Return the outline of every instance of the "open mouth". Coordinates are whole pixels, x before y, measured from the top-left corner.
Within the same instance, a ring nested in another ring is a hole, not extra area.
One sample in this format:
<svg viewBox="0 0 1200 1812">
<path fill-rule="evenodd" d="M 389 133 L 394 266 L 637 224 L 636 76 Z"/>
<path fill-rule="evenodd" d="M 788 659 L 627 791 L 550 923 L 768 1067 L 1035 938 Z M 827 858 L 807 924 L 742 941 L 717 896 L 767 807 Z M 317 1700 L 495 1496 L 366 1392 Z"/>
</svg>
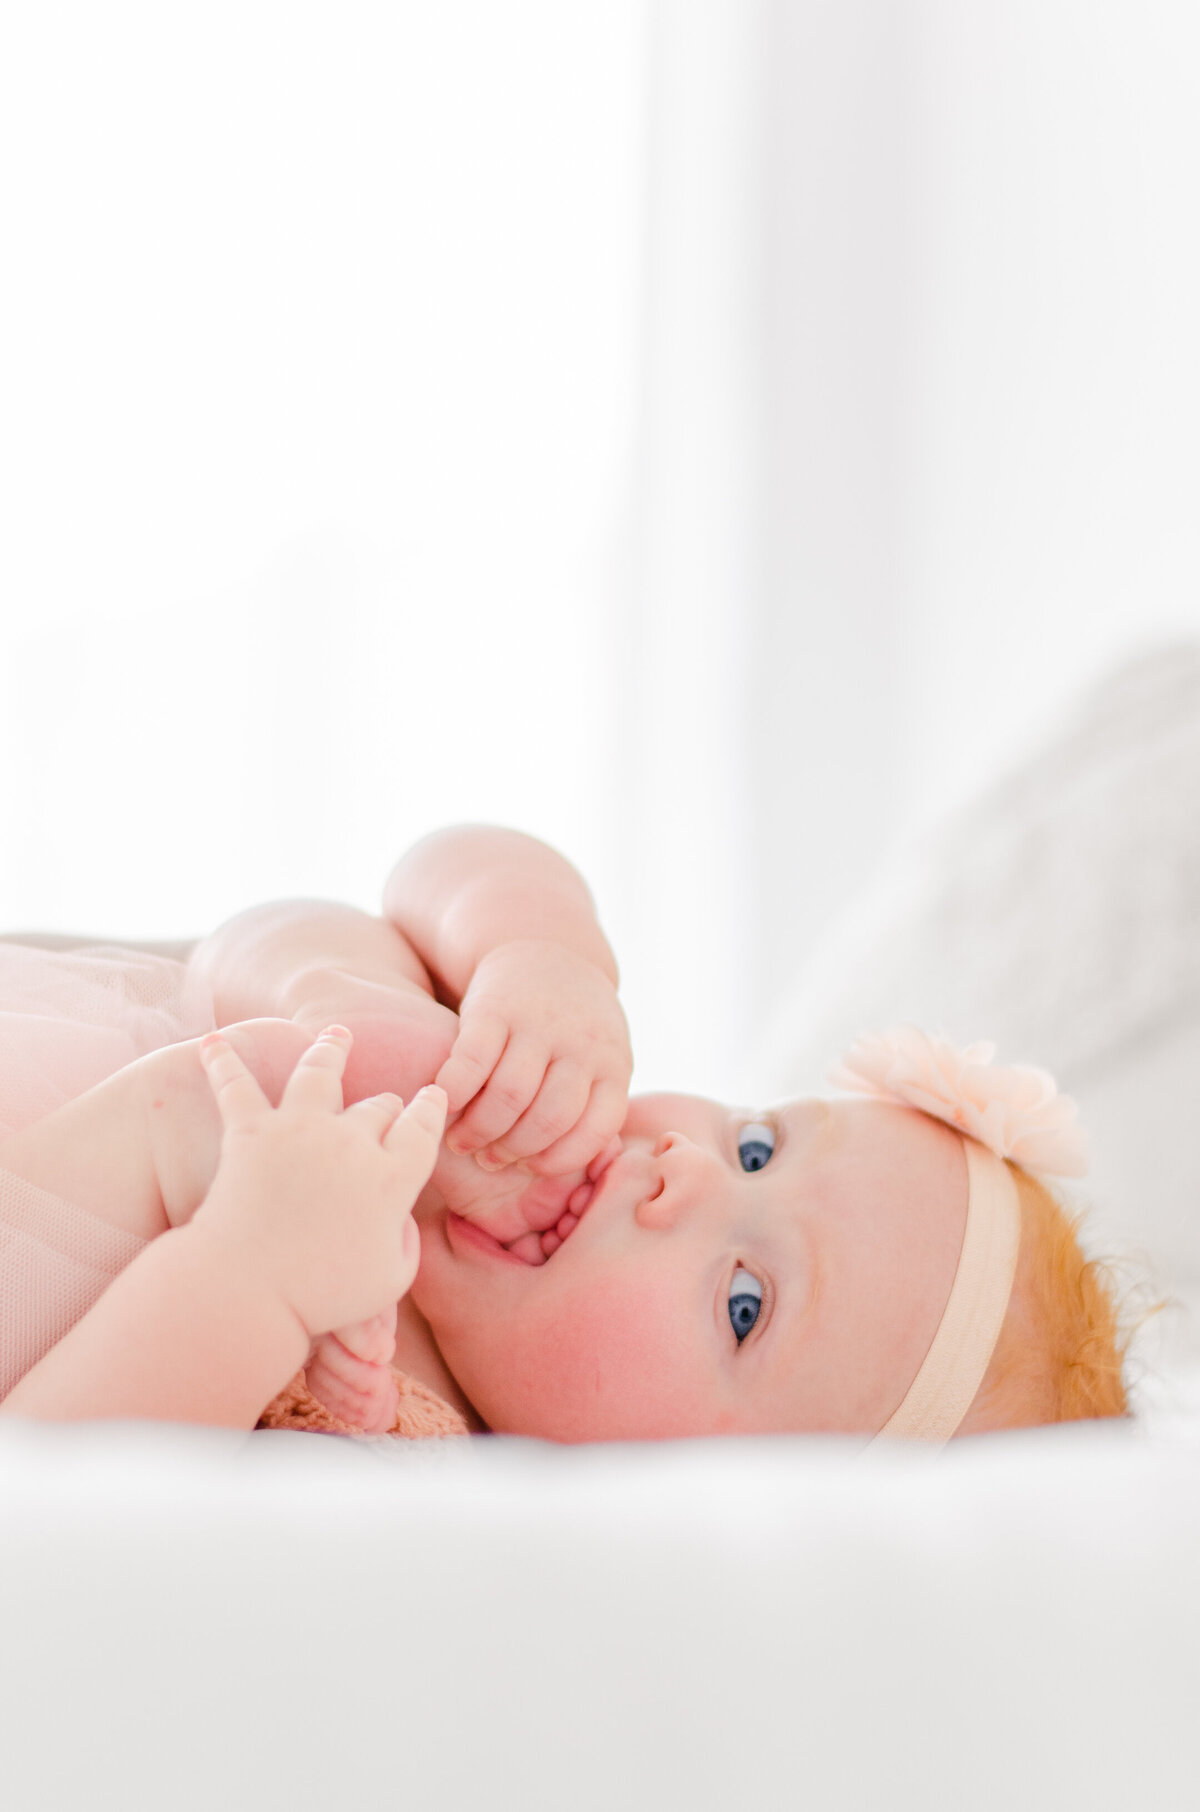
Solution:
<svg viewBox="0 0 1200 1812">
<path fill-rule="evenodd" d="M 532 1266 L 542 1266 L 557 1252 L 575 1230 L 591 1201 L 596 1185 L 589 1181 L 579 1185 L 568 1200 L 567 1208 L 553 1226 L 540 1232 L 529 1232 L 501 1249 Z"/>
<path fill-rule="evenodd" d="M 596 1196 L 602 1193 L 606 1179 L 610 1178 L 614 1162 L 622 1150 L 619 1140 L 614 1140 L 611 1147 L 589 1167 L 589 1178 L 577 1186 L 568 1199 L 565 1210 L 555 1224 L 539 1232 L 530 1232 L 507 1244 L 503 1249 L 507 1253 L 534 1267 L 545 1264 L 566 1242 L 577 1227 Z"/>
<path fill-rule="evenodd" d="M 602 1194 L 612 1177 L 615 1158 L 622 1152 L 619 1143 L 614 1140 L 614 1147 L 591 1165 L 589 1177 L 574 1189 L 557 1221 L 545 1229 L 529 1232 L 504 1243 L 476 1223 L 447 1210 L 446 1218 L 447 1233 L 453 1247 L 465 1246 L 508 1263 L 519 1263 L 535 1268 L 546 1264 L 573 1234 L 595 1198 Z"/>
<path fill-rule="evenodd" d="M 494 1236 L 478 1224 L 448 1210 L 446 1214 L 446 1234 L 453 1249 L 457 1250 L 463 1246 L 504 1262 L 518 1265 L 527 1261 L 497 1240 Z"/>
<path fill-rule="evenodd" d="M 463 1246 L 504 1262 L 537 1267 L 545 1264 L 561 1247 L 575 1230 L 591 1199 L 593 1187 L 590 1183 L 578 1187 L 569 1200 L 576 1208 L 567 1207 L 553 1226 L 540 1232 L 530 1232 L 504 1244 L 481 1225 L 448 1209 L 446 1213 L 446 1232 L 452 1246 L 456 1249 Z"/>
</svg>

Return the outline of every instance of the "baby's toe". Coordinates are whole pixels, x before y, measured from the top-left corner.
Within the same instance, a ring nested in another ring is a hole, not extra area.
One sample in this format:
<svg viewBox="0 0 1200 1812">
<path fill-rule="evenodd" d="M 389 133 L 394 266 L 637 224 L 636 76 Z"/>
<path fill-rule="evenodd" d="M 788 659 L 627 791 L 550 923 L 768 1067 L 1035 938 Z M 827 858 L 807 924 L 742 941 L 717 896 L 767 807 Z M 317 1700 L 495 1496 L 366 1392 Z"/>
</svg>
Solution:
<svg viewBox="0 0 1200 1812">
<path fill-rule="evenodd" d="M 338 1329 L 333 1337 L 357 1359 L 375 1364 L 389 1364 L 394 1356 L 397 1319 L 397 1305 L 393 1304 L 389 1309 L 378 1315 L 353 1325 Z"/>
</svg>

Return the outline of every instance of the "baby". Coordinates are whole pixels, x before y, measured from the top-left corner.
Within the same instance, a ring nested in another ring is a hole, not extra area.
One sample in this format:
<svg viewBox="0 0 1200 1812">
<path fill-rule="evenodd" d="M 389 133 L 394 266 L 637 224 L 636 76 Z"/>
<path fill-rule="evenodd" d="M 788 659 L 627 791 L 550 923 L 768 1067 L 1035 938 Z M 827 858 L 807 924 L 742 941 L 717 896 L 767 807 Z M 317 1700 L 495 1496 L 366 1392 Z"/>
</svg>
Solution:
<svg viewBox="0 0 1200 1812">
<path fill-rule="evenodd" d="M 552 849 L 517 832 L 466 826 L 427 838 L 401 860 L 386 886 L 383 920 L 333 905 L 271 905 L 238 916 L 191 951 L 191 969 L 210 988 L 223 1039 L 185 1041 L 147 1056 L 0 1144 L 3 1170 L 100 1216 L 144 1246 L 7 1394 L 0 1412 L 36 1416 L 142 1415 L 249 1427 L 296 1372 L 347 1427 L 387 1428 L 396 1393 L 387 1360 L 460 1414 L 466 1426 L 571 1441 L 804 1429 L 926 1438 L 1125 1411 L 1113 1301 L 1054 1197 L 1032 1174 L 1079 1169 L 1069 1107 L 1039 1072 L 990 1069 L 990 1050 L 958 1053 L 914 1033 L 858 1046 L 838 1079 L 872 1099 L 801 1101 L 752 1112 L 676 1095 L 627 1096 L 633 1064 L 613 959 L 582 878 Z"/>
</svg>

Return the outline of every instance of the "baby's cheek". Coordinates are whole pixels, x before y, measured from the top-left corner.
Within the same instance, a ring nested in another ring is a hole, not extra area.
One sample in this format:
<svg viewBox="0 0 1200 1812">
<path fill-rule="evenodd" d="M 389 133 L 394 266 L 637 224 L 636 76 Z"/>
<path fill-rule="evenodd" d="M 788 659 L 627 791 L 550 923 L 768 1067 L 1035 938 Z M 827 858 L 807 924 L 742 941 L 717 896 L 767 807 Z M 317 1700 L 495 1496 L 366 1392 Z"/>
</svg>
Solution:
<svg viewBox="0 0 1200 1812">
<path fill-rule="evenodd" d="M 665 1291 L 648 1284 L 599 1285 L 582 1300 L 576 1299 L 539 1327 L 523 1355 L 526 1412 L 551 1438 L 577 1440 L 634 1438 L 647 1433 L 672 1432 L 685 1405 L 690 1412 L 694 1389 L 689 1374 L 686 1343 L 679 1342 Z"/>
</svg>

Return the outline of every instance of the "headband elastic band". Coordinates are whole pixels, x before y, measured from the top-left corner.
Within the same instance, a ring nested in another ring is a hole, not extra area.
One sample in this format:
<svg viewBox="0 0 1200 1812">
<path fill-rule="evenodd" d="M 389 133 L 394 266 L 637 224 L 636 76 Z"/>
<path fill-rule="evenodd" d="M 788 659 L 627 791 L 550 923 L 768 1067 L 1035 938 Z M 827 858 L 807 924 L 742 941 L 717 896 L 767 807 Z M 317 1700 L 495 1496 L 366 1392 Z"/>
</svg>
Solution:
<svg viewBox="0 0 1200 1812">
<path fill-rule="evenodd" d="M 985 1374 L 1006 1315 L 1015 1273 L 1020 1237 L 1020 1204 L 1015 1182 L 1006 1164 L 970 1137 L 962 1137 L 968 1172 L 967 1218 L 957 1270 L 943 1316 L 925 1358 L 903 1401 L 876 1438 L 915 1438 L 941 1446 L 951 1438 L 969 1409 Z"/>
</svg>

